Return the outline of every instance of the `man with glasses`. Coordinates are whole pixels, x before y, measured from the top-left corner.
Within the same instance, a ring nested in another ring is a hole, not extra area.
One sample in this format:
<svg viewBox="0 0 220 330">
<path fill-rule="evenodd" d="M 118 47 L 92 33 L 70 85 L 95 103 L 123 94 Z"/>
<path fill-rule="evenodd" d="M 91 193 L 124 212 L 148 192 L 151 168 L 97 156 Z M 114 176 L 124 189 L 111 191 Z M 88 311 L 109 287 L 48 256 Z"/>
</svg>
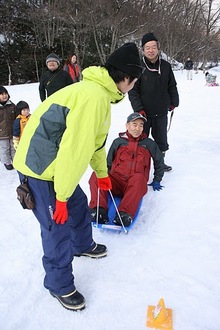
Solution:
<svg viewBox="0 0 220 330">
<path fill-rule="evenodd" d="M 159 52 L 159 44 L 158 40 L 153 33 L 148 33 L 143 36 L 142 40 L 143 54 L 142 63 L 145 69 L 143 73 L 136 83 L 133 89 L 128 94 L 133 110 L 140 113 L 146 117 L 147 121 L 144 126 L 144 130 L 147 135 L 151 134 L 164 156 L 166 151 L 169 149 L 167 138 L 168 111 L 173 111 L 179 104 L 179 98 L 176 81 L 170 64 L 161 58 Z M 164 170 L 167 172 L 172 170 L 172 167 L 165 164 Z"/>
<path fill-rule="evenodd" d="M 46 72 L 44 72 L 40 79 L 39 88 L 39 92 L 40 98 L 42 102 L 48 97 L 59 90 L 73 83 L 73 81 L 69 73 L 69 72 L 63 70 L 60 66 L 60 60 L 59 58 L 56 54 L 52 53 L 47 56 L 46 61 L 46 65 L 48 69 Z"/>
</svg>

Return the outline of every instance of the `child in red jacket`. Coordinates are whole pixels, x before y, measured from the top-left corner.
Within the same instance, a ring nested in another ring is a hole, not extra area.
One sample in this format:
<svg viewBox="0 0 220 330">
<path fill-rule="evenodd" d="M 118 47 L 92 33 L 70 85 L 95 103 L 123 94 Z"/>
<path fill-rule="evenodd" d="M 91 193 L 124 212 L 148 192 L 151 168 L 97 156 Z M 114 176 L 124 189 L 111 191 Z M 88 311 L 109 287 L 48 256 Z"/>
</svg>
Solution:
<svg viewBox="0 0 220 330">
<path fill-rule="evenodd" d="M 162 190 L 160 183 L 164 174 L 164 158 L 157 144 L 143 133 L 144 123 L 147 119 L 139 113 L 135 112 L 128 116 L 126 126 L 126 132 L 120 133 L 118 138 L 114 140 L 108 152 L 107 161 L 109 172 L 109 178 L 111 179 L 112 187 L 112 194 L 122 198 L 118 208 L 121 219 L 116 215 L 114 223 L 121 226 L 121 220 L 122 220 L 124 227 L 130 226 L 136 212 L 141 199 L 147 192 L 147 184 L 149 177 L 151 158 L 153 158 L 154 166 L 154 178 L 151 184 L 154 190 Z M 100 195 L 99 208 L 97 211 L 98 186 L 96 177 L 93 172 L 89 181 L 91 194 L 91 200 L 89 205 L 91 210 L 92 217 L 92 221 L 96 221 L 97 213 L 98 211 L 98 223 L 108 223 L 108 191 L 104 190 L 100 190 Z"/>
</svg>

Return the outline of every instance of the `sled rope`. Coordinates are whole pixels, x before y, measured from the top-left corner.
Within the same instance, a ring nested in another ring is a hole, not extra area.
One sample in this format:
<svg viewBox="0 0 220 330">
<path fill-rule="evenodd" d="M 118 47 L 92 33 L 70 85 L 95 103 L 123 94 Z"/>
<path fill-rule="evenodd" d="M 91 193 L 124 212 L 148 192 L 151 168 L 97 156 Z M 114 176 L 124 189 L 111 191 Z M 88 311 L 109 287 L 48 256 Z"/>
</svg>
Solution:
<svg viewBox="0 0 220 330">
<path fill-rule="evenodd" d="M 174 111 L 172 110 L 171 112 L 170 119 L 167 131 L 167 133 L 170 129 L 173 117 Z"/>
<path fill-rule="evenodd" d="M 97 201 L 97 207 L 96 220 L 96 224 L 98 228 L 98 224 L 99 212 L 99 207 L 100 193 L 100 188 L 98 188 Z"/>
<path fill-rule="evenodd" d="M 113 205 L 114 205 L 118 216 L 122 226 L 125 233 L 129 233 L 128 232 L 125 227 L 123 223 L 119 212 L 113 196 L 111 191 L 109 188 L 109 193 L 112 199 Z"/>
</svg>

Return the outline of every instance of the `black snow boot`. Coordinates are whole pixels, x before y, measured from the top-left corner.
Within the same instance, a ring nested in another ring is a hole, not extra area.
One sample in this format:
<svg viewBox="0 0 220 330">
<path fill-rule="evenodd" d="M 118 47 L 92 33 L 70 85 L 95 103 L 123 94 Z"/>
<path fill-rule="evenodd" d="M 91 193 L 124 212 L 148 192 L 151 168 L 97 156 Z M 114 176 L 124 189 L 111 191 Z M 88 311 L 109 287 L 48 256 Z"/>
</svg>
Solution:
<svg viewBox="0 0 220 330">
<path fill-rule="evenodd" d="M 13 170 L 14 168 L 12 164 L 4 164 L 4 165 L 7 170 Z"/>
<path fill-rule="evenodd" d="M 172 169 L 172 167 L 168 165 L 167 166 L 164 162 L 164 171 L 167 172 L 171 171 Z M 164 159 L 165 157 L 165 151 L 162 152 Z"/>
<path fill-rule="evenodd" d="M 172 167 L 168 165 L 164 164 L 164 171 L 167 172 L 171 171 L 172 169 Z"/>
<path fill-rule="evenodd" d="M 129 227 L 131 224 L 133 220 L 131 216 L 129 214 L 122 211 L 119 211 L 119 212 L 121 219 L 121 220 L 120 221 L 119 215 L 118 217 L 118 213 L 116 216 L 114 220 L 113 219 L 114 224 L 121 226 L 122 226 L 122 224 L 123 223 L 123 224 L 125 227 Z M 122 219 L 122 222 L 122 223 L 121 223 L 121 221 Z"/>
<path fill-rule="evenodd" d="M 97 258 L 102 258 L 106 256 L 107 256 L 107 247 L 105 245 L 101 244 L 99 244 L 95 243 L 95 244 L 92 248 L 92 249 L 88 251 L 83 253 L 80 255 L 74 255 L 77 257 L 85 256 L 87 257 L 94 258 L 99 259 Z"/>
<path fill-rule="evenodd" d="M 98 211 L 98 223 L 101 224 L 105 224 L 109 222 L 108 214 L 106 210 L 102 207 L 99 207 L 97 211 L 97 209 L 98 208 L 90 209 L 90 211 L 92 219 L 91 221 L 93 222 L 97 222 L 97 213 Z"/>
<path fill-rule="evenodd" d="M 53 293 L 50 290 L 51 295 L 55 298 L 60 302 L 62 306 L 69 310 L 76 311 L 81 310 L 85 308 L 85 300 L 82 294 L 81 294 L 76 290 L 69 293 L 70 294 L 62 295 L 57 295 Z"/>
</svg>

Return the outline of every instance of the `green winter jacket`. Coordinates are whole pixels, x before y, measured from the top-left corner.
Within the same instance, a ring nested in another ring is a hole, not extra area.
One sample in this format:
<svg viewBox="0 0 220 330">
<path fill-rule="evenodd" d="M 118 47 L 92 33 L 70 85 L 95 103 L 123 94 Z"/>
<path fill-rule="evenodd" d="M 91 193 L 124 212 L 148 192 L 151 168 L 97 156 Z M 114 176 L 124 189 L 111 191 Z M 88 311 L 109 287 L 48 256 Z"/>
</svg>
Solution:
<svg viewBox="0 0 220 330">
<path fill-rule="evenodd" d="M 15 155 L 13 163 L 14 167 L 20 172 L 28 176 L 48 181 L 54 181 L 54 187 L 56 194 L 56 198 L 61 201 L 65 201 L 71 196 L 87 168 L 89 164 L 96 173 L 97 177 L 101 178 L 107 176 L 106 152 L 104 146 L 110 126 L 111 118 L 111 103 L 116 103 L 123 99 L 124 95 L 118 90 L 116 85 L 105 68 L 95 66 L 87 68 L 82 72 L 83 76 L 82 81 L 66 87 L 58 91 L 49 97 L 34 111 L 25 128 Z"/>
</svg>

